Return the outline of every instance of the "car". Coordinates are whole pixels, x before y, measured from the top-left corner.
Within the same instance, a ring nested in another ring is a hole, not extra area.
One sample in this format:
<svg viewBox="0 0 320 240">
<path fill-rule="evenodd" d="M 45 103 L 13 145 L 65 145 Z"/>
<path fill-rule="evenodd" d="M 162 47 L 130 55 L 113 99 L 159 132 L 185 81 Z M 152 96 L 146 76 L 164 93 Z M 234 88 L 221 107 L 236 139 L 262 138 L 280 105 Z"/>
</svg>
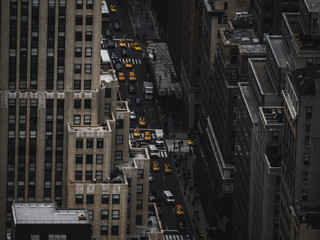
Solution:
<svg viewBox="0 0 320 240">
<path fill-rule="evenodd" d="M 136 138 L 140 138 L 141 134 L 139 130 L 139 128 L 135 128 L 133 131 L 133 136 Z"/>
<path fill-rule="evenodd" d="M 182 204 L 177 204 L 175 207 L 176 214 L 179 215 L 183 215 L 184 214 L 183 209 L 181 205 Z"/>
<path fill-rule="evenodd" d="M 132 101 L 131 97 L 126 97 L 126 99 L 124 99 L 128 102 L 128 106 L 132 106 Z"/>
<path fill-rule="evenodd" d="M 121 62 L 117 61 L 115 64 L 115 68 L 116 72 L 118 72 L 122 71 L 122 66 Z"/>
<path fill-rule="evenodd" d="M 153 182 L 154 179 L 152 175 L 151 174 L 150 172 L 149 175 L 149 182 Z"/>
<path fill-rule="evenodd" d="M 138 45 L 140 44 L 134 43 L 130 43 L 130 47 L 136 51 L 141 51 L 142 50 L 140 46 Z"/>
<path fill-rule="evenodd" d="M 182 214 L 181 216 L 177 215 L 177 222 L 178 230 L 181 232 L 186 232 L 188 230 L 187 225 L 184 219 L 184 217 Z"/>
<path fill-rule="evenodd" d="M 124 39 L 119 39 L 119 47 L 127 48 L 126 47 L 126 43 Z"/>
<path fill-rule="evenodd" d="M 148 151 L 151 158 L 157 158 L 161 155 L 160 154 L 157 148 L 154 144 L 149 144 L 148 147 Z"/>
<path fill-rule="evenodd" d="M 121 31 L 121 22 L 119 20 L 115 20 L 113 24 L 113 26 L 114 30 L 119 31 Z"/>
<path fill-rule="evenodd" d="M 191 147 L 192 146 L 193 146 L 197 145 L 197 140 L 192 140 L 188 141 L 187 145 Z"/>
<path fill-rule="evenodd" d="M 125 67 L 128 68 L 132 68 L 132 63 L 130 59 L 126 59 L 125 62 Z"/>
<path fill-rule="evenodd" d="M 106 38 L 111 38 L 112 36 L 112 34 L 111 29 L 107 28 L 105 31 L 105 34 Z"/>
<path fill-rule="evenodd" d="M 133 147 L 136 148 L 141 148 L 142 146 L 141 142 L 140 141 L 137 141 L 133 142 Z"/>
<path fill-rule="evenodd" d="M 121 81 L 125 81 L 125 77 L 123 72 L 121 71 L 119 71 L 118 74 L 118 80 Z"/>
<path fill-rule="evenodd" d="M 159 138 L 161 137 L 157 138 L 156 137 L 155 142 L 156 146 L 160 146 L 164 145 L 164 141 L 163 138 Z"/>
<path fill-rule="evenodd" d="M 135 99 L 136 106 L 137 105 L 142 105 L 143 103 L 142 98 L 139 96 L 138 95 Z"/>
<path fill-rule="evenodd" d="M 111 52 L 110 56 L 111 60 L 117 60 L 118 58 L 118 56 L 116 52 L 115 51 L 111 51 Z"/>
<path fill-rule="evenodd" d="M 112 4 L 110 6 L 110 12 L 112 13 L 116 13 L 117 11 L 116 5 Z"/>
<path fill-rule="evenodd" d="M 123 57 L 127 57 L 128 55 L 128 50 L 126 48 L 122 48 L 121 50 L 121 54 Z"/>
<path fill-rule="evenodd" d="M 146 131 L 144 135 L 144 138 L 145 142 L 151 142 L 152 138 L 151 133 L 148 131 Z"/>
<path fill-rule="evenodd" d="M 169 163 L 165 163 L 164 169 L 164 173 L 167 174 L 171 174 L 172 172 L 171 164 Z"/>
<path fill-rule="evenodd" d="M 107 41 L 107 48 L 115 48 L 115 45 L 113 41 L 112 40 L 108 38 Z"/>
<path fill-rule="evenodd" d="M 130 119 L 132 120 L 136 119 L 136 114 L 134 110 L 133 110 L 131 111 L 130 112 Z"/>
<path fill-rule="evenodd" d="M 164 190 L 162 195 L 164 200 L 169 204 L 174 204 L 175 202 L 175 200 L 173 194 L 168 190 Z"/>
<path fill-rule="evenodd" d="M 131 82 L 136 81 L 135 73 L 133 72 L 129 72 L 128 74 L 129 78 L 129 82 L 130 80 Z"/>
<path fill-rule="evenodd" d="M 159 172 L 160 170 L 159 163 L 157 161 L 153 161 L 152 166 L 153 173 L 154 172 Z"/>
<path fill-rule="evenodd" d="M 145 117 L 139 117 L 138 123 L 140 127 L 142 127 L 146 126 L 146 121 Z"/>
<path fill-rule="evenodd" d="M 136 91 L 136 87 L 132 85 L 130 85 L 128 86 L 129 92 L 129 93 L 134 94 Z"/>
</svg>

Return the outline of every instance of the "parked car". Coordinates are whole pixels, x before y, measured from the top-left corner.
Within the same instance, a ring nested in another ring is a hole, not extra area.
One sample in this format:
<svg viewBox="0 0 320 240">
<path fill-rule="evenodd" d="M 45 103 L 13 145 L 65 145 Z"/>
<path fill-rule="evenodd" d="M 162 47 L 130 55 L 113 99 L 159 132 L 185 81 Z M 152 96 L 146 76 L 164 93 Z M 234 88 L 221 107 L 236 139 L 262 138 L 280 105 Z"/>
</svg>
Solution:
<svg viewBox="0 0 320 240">
<path fill-rule="evenodd" d="M 112 40 L 108 38 L 107 41 L 107 48 L 115 48 L 115 45 L 113 41 Z"/>
<path fill-rule="evenodd" d="M 129 90 L 129 94 L 130 93 L 132 94 L 136 92 L 136 87 L 132 85 L 130 85 L 128 86 Z"/>
<path fill-rule="evenodd" d="M 121 22 L 119 20 L 115 20 L 113 24 L 113 26 L 114 30 L 119 31 L 121 31 Z"/>
<path fill-rule="evenodd" d="M 111 51 L 111 52 L 110 56 L 111 60 L 117 60 L 118 58 L 118 56 L 116 52 L 115 51 Z"/>
<path fill-rule="evenodd" d="M 130 112 L 130 119 L 132 120 L 136 119 L 136 114 L 134 110 L 133 110 L 131 111 Z"/>
<path fill-rule="evenodd" d="M 143 103 L 142 98 L 139 96 L 138 95 L 135 99 L 136 105 L 142 105 Z"/>
<path fill-rule="evenodd" d="M 112 34 L 111 29 L 107 28 L 105 31 L 106 38 L 111 38 L 112 36 Z"/>
<path fill-rule="evenodd" d="M 128 52 L 126 48 L 122 48 L 121 50 L 121 54 L 123 57 L 127 57 L 128 56 Z"/>
</svg>

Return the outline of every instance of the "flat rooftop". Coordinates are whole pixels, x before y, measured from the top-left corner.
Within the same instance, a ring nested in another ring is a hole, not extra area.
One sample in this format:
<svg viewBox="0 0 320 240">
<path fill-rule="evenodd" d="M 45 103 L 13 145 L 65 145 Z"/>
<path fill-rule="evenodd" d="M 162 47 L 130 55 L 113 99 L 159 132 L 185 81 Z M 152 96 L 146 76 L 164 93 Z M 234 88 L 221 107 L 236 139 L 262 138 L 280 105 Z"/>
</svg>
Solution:
<svg viewBox="0 0 320 240">
<path fill-rule="evenodd" d="M 114 76 L 112 71 L 108 71 L 110 72 L 105 72 L 101 74 L 100 75 L 100 82 L 106 81 L 104 82 L 110 82 L 114 80 L 114 81 L 116 80 Z"/>
<path fill-rule="evenodd" d="M 85 131 L 98 132 L 109 132 L 110 130 L 108 126 L 109 125 L 101 126 L 70 126 L 69 124 L 69 128 L 68 131 L 71 132 L 81 132 Z"/>
<path fill-rule="evenodd" d="M 276 125 L 283 124 L 284 117 L 283 108 L 284 107 L 260 107 L 260 110 L 264 119 L 265 125 Z"/>
<path fill-rule="evenodd" d="M 250 116 L 252 123 L 256 123 L 258 120 L 258 119 L 253 102 L 253 101 L 249 92 L 248 87 L 248 83 L 246 82 L 241 82 L 240 84 L 239 82 L 239 87 L 240 93 L 244 101 L 247 108 L 247 110 Z"/>
<path fill-rule="evenodd" d="M 304 0 L 310 12 L 320 12 L 320 4 L 319 0 Z"/>
<path fill-rule="evenodd" d="M 21 203 L 17 202 L 12 204 L 13 216 L 15 224 L 90 224 L 90 222 L 87 215 L 87 211 L 84 209 L 56 209 L 55 203 L 45 202 L 27 202 Z"/>
<path fill-rule="evenodd" d="M 274 58 L 279 68 L 285 68 L 286 66 L 287 59 L 285 51 L 283 47 L 282 40 L 282 36 L 280 35 L 271 35 L 267 36 L 267 42 L 269 42 L 269 45 L 273 54 L 276 57 Z"/>
<path fill-rule="evenodd" d="M 266 63 L 266 60 L 263 58 L 251 58 L 250 60 L 249 58 L 250 64 L 251 64 L 259 87 L 262 94 L 274 94 L 276 93 L 271 82 L 271 80 L 265 67 Z"/>
</svg>

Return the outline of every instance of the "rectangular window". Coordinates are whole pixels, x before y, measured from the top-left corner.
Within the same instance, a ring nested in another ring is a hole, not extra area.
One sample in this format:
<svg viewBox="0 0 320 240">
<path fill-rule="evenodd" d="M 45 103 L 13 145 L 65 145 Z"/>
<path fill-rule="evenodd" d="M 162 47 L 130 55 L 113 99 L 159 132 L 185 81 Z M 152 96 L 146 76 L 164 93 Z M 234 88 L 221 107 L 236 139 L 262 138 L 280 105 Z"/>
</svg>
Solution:
<svg viewBox="0 0 320 240">
<path fill-rule="evenodd" d="M 119 129 L 123 129 L 124 125 L 124 120 L 122 119 L 116 119 L 116 128 Z"/>
<path fill-rule="evenodd" d="M 105 98 L 111 98 L 111 88 L 105 88 Z"/>
<path fill-rule="evenodd" d="M 75 180 L 80 180 L 81 182 L 82 178 L 82 171 L 75 171 Z"/>
<path fill-rule="evenodd" d="M 77 15 L 76 18 L 76 25 L 82 25 L 83 23 L 83 16 L 81 15 Z"/>
<path fill-rule="evenodd" d="M 87 154 L 86 157 L 86 164 L 93 164 L 93 155 L 91 154 Z"/>
<path fill-rule="evenodd" d="M 86 47 L 85 50 L 85 56 L 88 57 L 92 57 L 92 48 L 90 47 Z"/>
<path fill-rule="evenodd" d="M 142 209 L 142 200 L 137 200 L 136 203 L 136 209 Z"/>
<path fill-rule="evenodd" d="M 308 106 L 307 108 L 306 106 L 306 118 L 307 120 L 312 119 L 312 107 Z"/>
<path fill-rule="evenodd" d="M 120 195 L 118 194 L 113 194 L 112 197 L 112 204 L 119 204 L 120 202 Z"/>
<path fill-rule="evenodd" d="M 91 74 L 92 70 L 92 65 L 90 64 L 85 64 L 85 74 Z"/>
<path fill-rule="evenodd" d="M 76 164 L 82 164 L 83 162 L 83 155 L 81 154 L 76 154 Z"/>
<path fill-rule="evenodd" d="M 74 73 L 77 74 L 81 74 L 81 64 L 74 64 Z"/>
<path fill-rule="evenodd" d="M 81 80 L 74 80 L 74 89 L 77 90 L 81 90 Z"/>
<path fill-rule="evenodd" d="M 77 0 L 76 3 L 76 9 L 83 9 L 83 1 L 81 0 Z"/>
<path fill-rule="evenodd" d="M 304 146 L 306 147 L 310 147 L 310 136 L 305 136 L 304 139 Z"/>
<path fill-rule="evenodd" d="M 83 194 L 76 194 L 76 204 L 83 204 Z"/>
<path fill-rule="evenodd" d="M 309 124 L 305 124 L 305 133 L 310 133 L 311 125 Z"/>
<path fill-rule="evenodd" d="M 107 210 L 102 210 L 101 213 L 101 220 L 108 220 L 108 215 L 109 211 Z"/>
<path fill-rule="evenodd" d="M 101 204 L 109 204 L 109 194 L 102 194 Z"/>
<path fill-rule="evenodd" d="M 123 152 L 121 151 L 115 151 L 115 160 L 117 161 L 121 161 L 123 158 Z"/>
<path fill-rule="evenodd" d="M 117 236 L 118 234 L 119 236 L 119 226 L 112 226 L 111 231 L 111 235 Z"/>
<path fill-rule="evenodd" d="M 76 31 L 75 34 L 75 41 L 82 41 L 82 31 Z"/>
<path fill-rule="evenodd" d="M 111 111 L 111 104 L 109 103 L 105 103 L 104 114 L 105 115 L 110 115 Z"/>
<path fill-rule="evenodd" d="M 74 99 L 74 109 L 81 109 L 81 99 Z"/>
<path fill-rule="evenodd" d="M 112 220 L 120 219 L 119 218 L 119 214 L 120 210 L 112 210 Z"/>
<path fill-rule="evenodd" d="M 96 173 L 96 180 L 98 181 L 102 181 L 103 177 L 103 171 L 99 170 L 97 170 Z"/>
<path fill-rule="evenodd" d="M 101 226 L 101 230 L 100 235 L 105 236 L 109 235 L 108 234 L 108 226 Z"/>
<path fill-rule="evenodd" d="M 120 134 L 116 135 L 116 144 L 123 144 L 123 135 L 118 135 Z"/>
<path fill-rule="evenodd" d="M 91 115 L 84 115 L 84 125 L 90 125 L 91 123 Z"/>
<path fill-rule="evenodd" d="M 85 99 L 84 102 L 84 109 L 91 109 L 91 99 Z"/>
<path fill-rule="evenodd" d="M 304 153 L 304 165 L 309 165 L 310 163 L 310 153 Z"/>
<path fill-rule="evenodd" d="M 86 31 L 85 41 L 92 41 L 92 35 L 93 35 L 92 31 Z"/>
<path fill-rule="evenodd" d="M 309 182 L 309 172 L 308 171 L 304 171 L 303 174 L 303 183 L 305 183 L 305 184 Z"/>
<path fill-rule="evenodd" d="M 84 90 L 91 90 L 91 80 L 84 80 Z"/>
<path fill-rule="evenodd" d="M 86 3 L 86 8 L 89 9 L 93 9 L 93 0 L 87 0 Z"/>
<path fill-rule="evenodd" d="M 96 164 L 103 164 L 103 155 L 101 154 L 97 154 L 96 157 Z"/>
<path fill-rule="evenodd" d="M 97 138 L 97 148 L 103 148 L 104 146 L 104 139 L 102 138 Z"/>
<path fill-rule="evenodd" d="M 86 180 L 92 180 L 92 171 L 86 171 L 85 181 Z"/>
<path fill-rule="evenodd" d="M 88 210 L 88 216 L 89 220 L 93 220 L 94 218 L 94 210 Z"/>
<path fill-rule="evenodd" d="M 80 47 L 76 47 L 75 50 L 75 57 L 81 57 L 82 55 L 82 48 Z"/>
<path fill-rule="evenodd" d="M 87 15 L 86 18 L 86 25 L 93 25 L 93 16 L 89 15 Z"/>
<path fill-rule="evenodd" d="M 88 138 L 86 141 L 86 148 L 93 148 L 93 138 Z"/>
<path fill-rule="evenodd" d="M 74 115 L 74 125 L 81 125 L 81 116 L 79 115 Z"/>
<path fill-rule="evenodd" d="M 137 178 L 139 179 L 143 179 L 144 177 L 144 169 L 138 169 L 137 172 Z"/>
<path fill-rule="evenodd" d="M 141 184 L 137 184 L 137 192 L 138 194 L 142 194 L 143 192 L 143 185 Z"/>
<path fill-rule="evenodd" d="M 87 194 L 87 204 L 94 204 L 94 194 Z"/>
<path fill-rule="evenodd" d="M 83 139 L 81 138 L 77 138 L 76 141 L 76 148 L 83 148 Z"/>
<path fill-rule="evenodd" d="M 228 2 L 224 2 L 224 10 L 228 10 Z"/>
</svg>

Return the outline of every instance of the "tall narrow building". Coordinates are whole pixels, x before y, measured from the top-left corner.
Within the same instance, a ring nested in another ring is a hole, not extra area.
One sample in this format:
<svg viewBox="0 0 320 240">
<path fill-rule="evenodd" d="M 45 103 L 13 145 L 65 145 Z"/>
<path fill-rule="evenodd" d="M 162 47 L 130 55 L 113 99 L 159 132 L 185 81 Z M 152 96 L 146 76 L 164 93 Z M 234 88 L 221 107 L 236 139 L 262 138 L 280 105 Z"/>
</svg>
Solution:
<svg viewBox="0 0 320 240">
<path fill-rule="evenodd" d="M 118 87 L 114 70 L 100 73 L 101 9 L 101 3 L 93 0 L 80 1 L 50 0 L 46 1 L 30 0 L 1 1 L 0 84 L 0 137 L 4 143 L 0 145 L 0 240 L 5 239 L 5 233 L 10 234 L 12 217 L 11 204 L 13 200 L 26 202 L 39 201 L 55 201 L 58 206 L 87 209 L 93 225 L 93 237 L 101 239 L 125 239 L 127 233 L 134 233 L 136 225 L 147 226 L 147 210 L 149 183 L 148 179 L 149 171 L 148 153 L 144 149 L 136 150 L 129 148 L 129 109 L 126 102 L 117 101 Z"/>
</svg>

